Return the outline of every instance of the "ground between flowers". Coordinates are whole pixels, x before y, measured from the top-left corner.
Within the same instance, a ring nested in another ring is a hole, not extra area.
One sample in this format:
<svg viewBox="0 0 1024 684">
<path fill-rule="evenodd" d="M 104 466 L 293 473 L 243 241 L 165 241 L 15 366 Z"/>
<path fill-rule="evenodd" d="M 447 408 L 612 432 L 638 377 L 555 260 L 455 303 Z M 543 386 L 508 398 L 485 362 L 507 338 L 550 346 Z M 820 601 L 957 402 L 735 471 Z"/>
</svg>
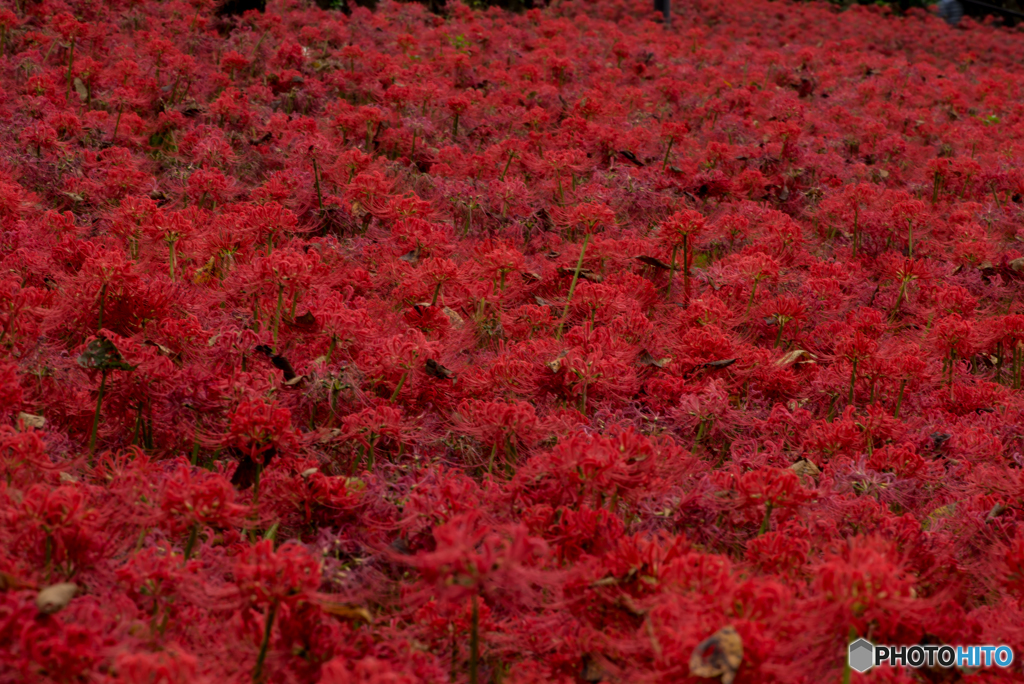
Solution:
<svg viewBox="0 0 1024 684">
<path fill-rule="evenodd" d="M 206 0 L 2 2 L 0 10 L 0 682 L 729 682 L 738 683 L 856 681 L 845 667 L 846 644 L 858 635 L 880 644 L 1006 644 L 1024 655 L 1024 305 L 1024 78 L 1018 34 L 965 20 L 958 31 L 920 10 L 900 19 L 881 9 L 742 0 L 678 5 L 670 30 L 655 21 L 648 2 L 569 2 L 517 15 L 453 4 L 445 17 L 391 1 L 347 16 L 292 0 L 270 1 L 266 13 L 220 19 Z M 1018 681 L 1021 668 L 1010 670 L 874 671 L 874 681 Z M 742 657 L 689 666 L 695 646 L 742 642 Z"/>
</svg>

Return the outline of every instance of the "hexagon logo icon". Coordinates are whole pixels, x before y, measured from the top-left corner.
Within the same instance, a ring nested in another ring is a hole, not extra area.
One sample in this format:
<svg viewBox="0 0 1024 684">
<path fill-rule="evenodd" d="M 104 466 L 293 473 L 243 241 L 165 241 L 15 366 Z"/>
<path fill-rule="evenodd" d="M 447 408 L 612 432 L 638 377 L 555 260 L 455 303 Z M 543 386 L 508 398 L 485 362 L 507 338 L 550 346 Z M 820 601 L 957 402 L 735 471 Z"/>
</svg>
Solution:
<svg viewBox="0 0 1024 684">
<path fill-rule="evenodd" d="M 849 646 L 849 664 L 851 669 L 860 673 L 864 673 L 871 669 L 873 665 L 873 645 L 865 639 L 861 638 L 853 642 Z"/>
</svg>

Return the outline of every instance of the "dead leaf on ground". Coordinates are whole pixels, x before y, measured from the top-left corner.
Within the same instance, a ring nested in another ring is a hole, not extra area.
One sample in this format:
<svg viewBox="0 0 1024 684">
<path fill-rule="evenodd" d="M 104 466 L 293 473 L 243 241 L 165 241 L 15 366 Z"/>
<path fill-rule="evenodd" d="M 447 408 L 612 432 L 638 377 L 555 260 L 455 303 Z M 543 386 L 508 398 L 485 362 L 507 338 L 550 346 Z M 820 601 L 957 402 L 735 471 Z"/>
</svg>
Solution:
<svg viewBox="0 0 1024 684">
<path fill-rule="evenodd" d="M 581 268 L 579 271 L 579 278 L 581 278 L 596 283 L 602 283 L 605 277 L 589 269 Z M 576 268 L 564 267 L 559 267 L 558 273 L 563 276 L 573 276 L 576 272 Z"/>
<path fill-rule="evenodd" d="M 36 600 L 37 607 L 41 613 L 48 614 L 52 614 L 57 612 L 66 607 L 78 591 L 78 586 L 73 583 L 61 583 L 49 586 L 39 591 Z"/>
<path fill-rule="evenodd" d="M 638 261 L 647 265 L 663 270 L 673 270 L 671 265 L 658 259 L 657 258 L 645 255 L 634 257 Z"/>
<path fill-rule="evenodd" d="M 18 413 L 18 420 L 25 428 L 44 429 L 46 421 L 43 416 L 36 415 L 23 412 Z"/>
<path fill-rule="evenodd" d="M 125 362 L 119 351 L 113 342 L 103 337 L 98 337 L 88 344 L 86 348 L 77 360 L 78 364 L 84 368 L 98 370 L 121 370 L 130 371 L 136 368 Z"/>
<path fill-rule="evenodd" d="M 547 367 L 553 372 L 557 373 L 561 369 L 562 363 L 562 359 L 568 354 L 568 350 L 562 350 L 556 358 L 551 361 L 546 363 Z"/>
<path fill-rule="evenodd" d="M 372 616 L 367 609 L 359 606 L 329 602 L 325 602 L 320 604 L 321 609 L 330 615 L 355 622 L 364 622 L 368 624 L 372 622 Z"/>
<path fill-rule="evenodd" d="M 663 368 L 671 362 L 671 357 L 658 358 L 654 357 L 648 350 L 644 349 L 640 353 L 637 358 L 637 364 L 644 366 L 651 366 L 659 368 Z"/>
<path fill-rule="evenodd" d="M 435 378 L 444 380 L 451 379 L 455 377 L 456 374 L 433 359 L 427 359 L 425 366 L 426 373 Z"/>
<path fill-rule="evenodd" d="M 461 328 L 464 324 L 463 318 L 452 308 L 446 306 L 441 310 L 448 318 L 451 325 L 455 328 Z"/>
<path fill-rule="evenodd" d="M 293 319 L 289 324 L 293 327 L 301 330 L 310 331 L 315 330 L 317 326 L 317 321 L 313 313 L 307 310 L 307 312 Z"/>
<path fill-rule="evenodd" d="M 27 589 L 35 588 L 32 584 L 24 581 L 17 577 L 9 573 L 4 572 L 0 572 L 0 591 Z"/>
<path fill-rule="evenodd" d="M 790 469 L 797 474 L 800 479 L 802 484 L 806 485 L 808 480 L 819 476 L 821 471 L 813 462 L 802 458 L 790 466 Z"/>
<path fill-rule="evenodd" d="M 732 684 L 742 661 L 743 653 L 742 639 L 733 626 L 726 626 L 699 644 L 693 651 L 689 664 L 690 674 L 697 677 L 716 678 L 721 678 L 722 684 Z"/>
<path fill-rule="evenodd" d="M 815 362 L 816 357 L 808 351 L 800 349 L 795 349 L 782 357 L 776 361 L 776 365 L 783 367 L 798 363 L 802 364 Z"/>
</svg>

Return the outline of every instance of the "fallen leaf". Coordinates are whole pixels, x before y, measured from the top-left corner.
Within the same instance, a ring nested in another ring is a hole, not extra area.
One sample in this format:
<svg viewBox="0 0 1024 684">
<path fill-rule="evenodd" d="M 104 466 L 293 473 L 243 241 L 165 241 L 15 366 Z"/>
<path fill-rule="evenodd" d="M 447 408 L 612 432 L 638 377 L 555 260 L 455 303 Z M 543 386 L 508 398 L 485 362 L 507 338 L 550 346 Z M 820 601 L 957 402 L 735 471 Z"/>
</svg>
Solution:
<svg viewBox="0 0 1024 684">
<path fill-rule="evenodd" d="M 638 167 L 643 167 L 646 165 L 637 158 L 635 154 L 628 150 L 624 150 L 619 152 L 623 157 Z"/>
<path fill-rule="evenodd" d="M 23 412 L 18 413 L 18 420 L 24 427 L 38 429 L 43 429 L 46 422 L 45 417 Z"/>
<path fill-rule="evenodd" d="M 637 357 L 637 363 L 643 366 L 651 366 L 659 368 L 663 368 L 671 362 L 671 359 L 667 357 L 663 358 L 657 358 L 644 348 Z"/>
<path fill-rule="evenodd" d="M 292 327 L 302 330 L 311 331 L 316 329 L 317 325 L 317 321 L 314 315 L 309 310 L 307 312 L 293 319 L 290 323 Z"/>
<path fill-rule="evenodd" d="M 797 474 L 803 484 L 807 485 L 807 481 L 818 477 L 821 471 L 813 462 L 806 459 L 801 459 L 791 465 L 789 469 Z"/>
<path fill-rule="evenodd" d="M 17 590 L 22 589 L 35 588 L 32 584 L 25 582 L 11 574 L 4 572 L 0 572 L 0 591 Z"/>
<path fill-rule="evenodd" d="M 557 373 L 561 368 L 562 364 L 562 360 L 567 354 L 569 350 L 563 350 L 555 359 L 546 363 L 547 367 L 553 372 Z"/>
<path fill-rule="evenodd" d="M 579 271 L 579 277 L 592 282 L 597 283 L 602 283 L 605 277 L 589 269 L 581 268 Z M 576 273 L 576 269 L 568 267 L 559 267 L 558 273 L 563 276 L 572 276 Z"/>
<path fill-rule="evenodd" d="M 324 602 L 319 605 L 323 611 L 331 615 L 356 622 L 361 621 L 368 624 L 372 622 L 372 617 L 369 611 L 365 608 L 348 604 L 344 604 L 329 602 Z"/>
<path fill-rule="evenodd" d="M 415 249 L 399 257 L 399 259 L 408 263 L 415 263 L 418 258 L 418 249 Z"/>
<path fill-rule="evenodd" d="M 814 363 L 815 356 L 809 352 L 801 349 L 795 349 L 782 357 L 776 361 L 776 366 L 788 366 L 797 363 Z"/>
<path fill-rule="evenodd" d="M 103 337 L 98 337 L 88 344 L 85 350 L 79 357 L 77 361 L 79 365 L 85 368 L 97 370 L 124 370 L 129 371 L 134 370 L 135 366 L 125 363 L 119 351 L 113 342 Z"/>
<path fill-rule="evenodd" d="M 269 357 L 271 363 L 283 373 L 285 384 L 290 386 L 298 383 L 294 382 L 302 378 L 295 371 L 288 360 L 281 355 L 273 354 L 272 349 L 266 345 L 257 345 L 253 350 L 257 352 Z"/>
<path fill-rule="evenodd" d="M 40 590 L 36 598 L 36 605 L 40 612 L 46 614 L 52 614 L 57 612 L 66 607 L 78 591 L 78 586 L 73 583 L 59 583 Z"/>
<path fill-rule="evenodd" d="M 689 664 L 690 674 L 697 677 L 716 678 L 721 678 L 722 684 L 732 684 L 742 661 L 743 653 L 742 639 L 733 626 L 726 626 L 699 644 L 693 651 Z"/>
<path fill-rule="evenodd" d="M 638 261 L 647 265 L 663 270 L 673 270 L 671 265 L 658 259 L 657 258 L 645 255 L 634 257 Z"/>
<path fill-rule="evenodd" d="M 76 77 L 73 81 L 74 88 L 78 96 L 83 103 L 88 99 L 89 95 L 88 91 L 84 83 L 81 78 Z"/>
<path fill-rule="evenodd" d="M 449 307 L 445 306 L 442 311 L 448 318 L 451 324 L 455 328 L 461 328 L 464 324 L 464 320 L 456 311 Z"/>
<path fill-rule="evenodd" d="M 149 340 L 145 340 L 143 343 L 149 346 L 156 347 L 159 352 L 164 355 L 170 357 L 176 356 L 175 352 L 169 348 L 156 342 Z"/>
<path fill-rule="evenodd" d="M 455 377 L 455 373 L 443 366 L 433 359 L 427 359 L 425 366 L 425 369 L 428 375 L 440 379 L 451 379 Z"/>
<path fill-rule="evenodd" d="M 990 521 L 1001 515 L 1007 511 L 1008 509 L 1006 505 L 1002 503 L 996 503 L 987 515 L 986 518 L 986 522 Z"/>
</svg>

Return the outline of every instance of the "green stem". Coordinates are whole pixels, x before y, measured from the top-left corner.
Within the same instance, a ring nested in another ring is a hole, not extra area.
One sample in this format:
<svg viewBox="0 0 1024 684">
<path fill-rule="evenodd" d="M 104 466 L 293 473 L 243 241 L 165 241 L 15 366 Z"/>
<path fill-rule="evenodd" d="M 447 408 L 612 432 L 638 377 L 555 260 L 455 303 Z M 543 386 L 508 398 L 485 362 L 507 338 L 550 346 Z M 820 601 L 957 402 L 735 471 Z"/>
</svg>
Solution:
<svg viewBox="0 0 1024 684">
<path fill-rule="evenodd" d="M 184 561 L 188 561 L 190 558 L 195 544 L 198 538 L 199 525 L 195 523 L 192 527 L 184 549 Z"/>
<path fill-rule="evenodd" d="M 904 378 L 901 382 L 899 390 L 895 407 L 894 418 L 898 419 L 899 417 L 905 388 L 908 381 Z"/>
<path fill-rule="evenodd" d="M 122 114 L 122 108 L 119 107 L 117 116 L 115 122 L 115 127 L 113 132 L 112 137 L 111 143 L 115 142 Z"/>
<path fill-rule="evenodd" d="M 320 213 L 323 213 L 324 209 L 321 189 L 320 178 L 317 161 L 314 157 L 313 164 L 315 183 L 317 193 L 319 209 Z"/>
<path fill-rule="evenodd" d="M 581 249 L 577 265 L 571 283 L 567 299 L 556 333 L 556 339 L 561 339 L 562 331 L 567 317 L 578 279 L 584 260 L 585 252 L 589 242 L 590 236 L 588 232 L 585 236 Z"/>
<path fill-rule="evenodd" d="M 70 93 L 72 85 L 72 74 L 75 44 L 75 40 L 72 39 L 70 46 L 67 74 L 67 79 L 66 100 L 70 102 Z"/>
<path fill-rule="evenodd" d="M 395 402 L 403 386 L 405 381 L 408 374 L 407 370 L 401 377 L 393 393 L 390 398 L 391 403 Z"/>
<path fill-rule="evenodd" d="M 479 678 L 479 621 L 478 600 L 475 593 L 472 598 L 470 644 L 469 680 L 471 684 L 478 684 Z"/>
<path fill-rule="evenodd" d="M 101 407 L 105 391 L 105 382 L 107 374 L 107 370 L 101 370 L 101 382 L 99 390 L 90 440 L 89 445 L 90 454 L 95 454 L 98 432 L 98 428 L 100 420 Z"/>
<path fill-rule="evenodd" d="M 279 286 L 273 332 L 272 338 L 275 352 L 276 354 L 279 350 L 278 345 L 278 334 L 282 312 L 283 304 L 284 283 L 278 285 Z"/>
<path fill-rule="evenodd" d="M 510 151 L 507 161 L 499 178 L 499 181 L 503 181 L 513 159 L 514 152 Z"/>
<path fill-rule="evenodd" d="M 855 406 L 854 399 L 855 401 L 855 384 L 856 380 L 858 359 L 854 358 L 852 362 L 852 368 L 849 395 L 849 403 L 851 406 Z"/>
<path fill-rule="evenodd" d="M 690 258 L 690 252 L 688 244 L 688 235 L 683 235 L 683 265 L 684 287 L 684 302 L 689 306 L 690 296 L 689 268 Z"/>
<path fill-rule="evenodd" d="M 759 536 L 763 535 L 768 531 L 770 523 L 770 519 L 773 508 L 773 503 L 770 499 L 766 504 L 765 515 L 759 530 L 758 535 Z"/>
<path fill-rule="evenodd" d="M 676 269 L 676 259 L 678 246 L 674 246 L 672 251 L 670 276 L 667 294 L 667 299 L 671 302 L 672 286 L 673 286 Z"/>
<path fill-rule="evenodd" d="M 173 283 L 176 279 L 175 270 L 176 272 L 176 239 L 168 241 L 169 247 L 169 262 L 170 278 Z"/>
<path fill-rule="evenodd" d="M 493 470 L 493 465 L 496 457 L 498 445 L 496 441 L 492 447 L 488 464 L 488 474 L 491 474 Z"/>
<path fill-rule="evenodd" d="M 663 171 L 667 169 L 667 162 L 672 148 L 674 143 L 674 138 L 670 138 L 663 160 Z"/>
<path fill-rule="evenodd" d="M 437 302 L 442 285 L 439 281 L 436 285 L 431 302 L 431 306 L 435 306 Z"/>
<path fill-rule="evenodd" d="M 332 355 L 336 345 L 337 337 L 332 334 L 331 337 L 328 351 L 326 357 L 326 364 L 324 365 L 329 365 L 331 361 Z"/>
<path fill-rule="evenodd" d="M 99 307 L 98 324 L 97 330 L 102 330 L 103 326 L 104 311 L 105 303 L 105 297 L 108 283 L 104 283 L 101 287 Z"/>
<path fill-rule="evenodd" d="M 278 607 L 277 600 L 271 606 L 267 614 L 265 625 L 264 635 L 255 667 L 253 671 L 252 682 L 257 683 L 263 681 L 263 666 L 269 646 L 271 633 Z"/>
</svg>

